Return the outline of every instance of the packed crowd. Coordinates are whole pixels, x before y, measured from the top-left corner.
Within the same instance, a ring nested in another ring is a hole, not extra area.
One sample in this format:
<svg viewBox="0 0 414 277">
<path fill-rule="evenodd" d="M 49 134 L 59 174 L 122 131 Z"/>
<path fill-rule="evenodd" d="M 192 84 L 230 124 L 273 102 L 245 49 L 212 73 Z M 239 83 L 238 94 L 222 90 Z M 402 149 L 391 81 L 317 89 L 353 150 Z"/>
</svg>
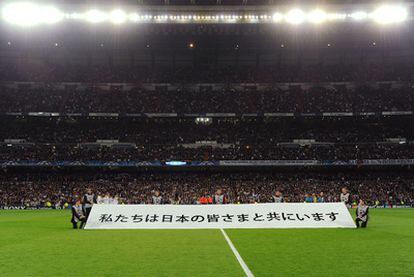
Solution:
<svg viewBox="0 0 414 277">
<path fill-rule="evenodd" d="M 199 123 L 193 118 L 94 118 L 18 117 L 0 117 L 0 141 L 18 139 L 33 143 L 89 143 L 98 140 L 117 140 L 121 142 L 134 143 L 138 145 L 151 145 L 163 144 L 170 145 L 192 143 L 199 141 L 214 141 L 220 144 L 236 144 L 253 145 L 257 144 L 270 145 L 286 142 L 291 142 L 298 139 L 329 143 L 363 143 L 382 142 L 389 138 L 403 138 L 407 140 L 414 140 L 414 117 L 410 116 L 374 117 L 347 117 L 303 118 L 262 118 L 258 117 L 236 118 L 214 118 L 207 124 Z"/>
<path fill-rule="evenodd" d="M 90 161 L 113 162 L 144 161 L 203 161 L 226 160 L 308 160 L 331 161 L 340 161 L 374 159 L 414 159 L 414 144 L 377 144 L 347 145 L 301 146 L 297 145 L 289 147 L 265 144 L 251 145 L 234 145 L 223 148 L 208 146 L 193 148 L 174 145 L 107 146 L 96 145 L 90 146 L 82 146 L 70 144 L 53 145 L 47 144 L 23 145 L 14 145 L 2 144 L 0 148 L 0 161 L 76 161 L 85 162 Z"/>
<path fill-rule="evenodd" d="M 114 198 L 118 203 L 133 204 L 151 204 L 154 200 L 153 195 L 161 196 L 161 203 L 170 204 L 199 204 L 203 197 L 207 198 L 215 194 L 218 189 L 225 197 L 227 203 L 254 203 L 273 202 L 273 197 L 277 190 L 281 192 L 286 202 L 311 202 L 316 201 L 332 202 L 339 201 L 340 188 L 347 187 L 350 193 L 352 204 L 360 198 L 366 199 L 370 205 L 382 206 L 409 205 L 414 204 L 414 180 L 412 175 L 404 173 L 345 173 L 317 174 L 305 173 L 299 174 L 253 173 L 218 173 L 212 174 L 202 173 L 194 174 L 186 173 L 122 174 L 100 174 L 96 175 L 84 174 L 59 174 L 53 173 L 7 174 L 3 174 L 0 178 L 0 207 L 14 206 L 33 207 L 51 207 L 62 208 L 82 197 L 86 189 L 90 188 L 96 195 Z"/>
<path fill-rule="evenodd" d="M 179 83 L 183 84 L 200 83 L 274 83 L 303 82 L 342 82 L 347 81 L 351 82 L 382 81 L 411 81 L 413 77 L 413 69 L 411 64 L 380 63 L 380 61 L 373 63 L 364 63 L 358 59 L 358 64 L 346 64 L 342 63 L 330 65 L 317 64 L 308 66 L 298 65 L 248 66 L 217 66 L 201 65 L 196 67 L 190 66 L 165 67 L 143 66 L 97 66 L 65 63 L 60 65 L 44 63 L 28 63 L 23 60 L 16 62 L 5 62 L 0 65 L 0 81 L 58 82 L 115 83 Z"/>
<path fill-rule="evenodd" d="M 197 124 L 193 118 L 161 119 L 104 119 L 42 118 L 0 118 L 0 157 L 0 161 L 25 161 L 29 160 L 44 161 L 154 161 L 182 160 L 191 161 L 218 160 L 333 160 L 390 159 L 414 159 L 413 132 L 413 118 L 409 116 L 385 117 L 377 118 L 267 119 L 255 118 L 251 119 L 227 118 L 215 119 L 209 124 Z"/>
<path fill-rule="evenodd" d="M 115 87 L 106 91 L 97 86 L 92 86 L 85 89 L 58 89 L 45 84 L 42 88 L 24 88 L 15 89 L 0 87 L 0 112 L 49 112 L 72 113 L 94 113 L 92 112 L 129 114 L 144 113 L 177 113 L 181 114 L 202 113 L 307 113 L 330 112 L 369 112 L 392 111 L 414 111 L 414 97 L 413 89 L 409 86 L 397 89 L 385 88 L 375 88 L 363 86 L 352 89 L 347 89 L 343 87 L 332 88 L 314 87 L 307 89 L 295 87 L 285 90 L 270 87 L 264 91 L 248 90 L 238 90 L 230 86 L 219 91 L 213 91 L 209 88 L 197 90 L 183 87 L 172 91 L 159 88 L 155 91 L 149 91 L 142 88 L 136 88 L 125 91 Z"/>
</svg>

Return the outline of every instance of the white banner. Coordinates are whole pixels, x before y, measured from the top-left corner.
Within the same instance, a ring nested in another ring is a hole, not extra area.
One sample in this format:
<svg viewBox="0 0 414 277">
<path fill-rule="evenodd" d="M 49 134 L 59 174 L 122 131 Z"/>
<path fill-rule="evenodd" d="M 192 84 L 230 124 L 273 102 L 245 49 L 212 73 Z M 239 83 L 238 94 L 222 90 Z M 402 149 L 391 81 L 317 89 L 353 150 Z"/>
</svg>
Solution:
<svg viewBox="0 0 414 277">
<path fill-rule="evenodd" d="M 269 203 L 265 204 L 211 205 L 94 205 L 84 229 L 200 229 L 223 228 L 356 228 L 353 220 L 346 206 L 342 203 Z"/>
</svg>

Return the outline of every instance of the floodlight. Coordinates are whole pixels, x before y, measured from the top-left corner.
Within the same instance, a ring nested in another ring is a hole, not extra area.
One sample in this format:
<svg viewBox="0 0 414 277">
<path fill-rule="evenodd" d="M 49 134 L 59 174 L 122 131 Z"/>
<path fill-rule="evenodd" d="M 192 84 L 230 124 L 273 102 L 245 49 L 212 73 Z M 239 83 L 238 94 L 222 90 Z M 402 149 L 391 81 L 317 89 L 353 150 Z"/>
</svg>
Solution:
<svg viewBox="0 0 414 277">
<path fill-rule="evenodd" d="M 371 14 L 371 16 L 375 22 L 382 24 L 386 24 L 395 23 L 401 22 L 407 19 L 408 14 L 406 9 L 402 7 L 396 6 L 390 6 L 386 5 L 378 8 Z"/>
<path fill-rule="evenodd" d="M 98 23 L 106 21 L 108 18 L 108 14 L 104 12 L 97 10 L 89 10 L 85 15 L 85 19 L 90 22 L 93 23 Z"/>
<path fill-rule="evenodd" d="M 2 10 L 2 16 L 4 20 L 10 23 L 21 26 L 33 26 L 42 23 L 51 24 L 56 23 L 64 19 L 64 14 L 56 8 L 49 6 L 40 6 L 33 3 L 25 2 L 20 2 L 18 3 L 12 3 L 5 6 Z"/>
<path fill-rule="evenodd" d="M 51 24 L 56 23 L 64 19 L 64 14 L 56 8 L 55 7 L 47 6 L 45 7 L 43 7 L 39 8 L 39 16 L 41 21 L 45 23 Z"/>
<path fill-rule="evenodd" d="M 4 20 L 8 22 L 16 25 L 25 26 L 31 26 L 35 25 L 39 23 L 38 6 L 32 3 L 24 2 L 20 3 L 12 3 L 5 6 L 2 10 L 2 16 Z"/>
<path fill-rule="evenodd" d="M 127 21 L 127 16 L 125 12 L 121 10 L 114 10 L 109 14 L 109 18 L 112 23 L 117 24 L 121 24 Z"/>
<path fill-rule="evenodd" d="M 327 20 L 327 16 L 326 12 L 323 11 L 318 9 L 316 9 L 308 13 L 307 18 L 308 21 L 313 23 L 318 24 L 323 22 Z"/>
<path fill-rule="evenodd" d="M 358 11 L 356 12 L 353 13 L 349 16 L 355 20 L 363 20 L 368 18 L 368 14 L 366 12 L 362 11 Z"/>
<path fill-rule="evenodd" d="M 330 13 L 328 14 L 327 15 L 327 20 L 345 20 L 347 18 L 347 14 L 343 13 Z"/>
<path fill-rule="evenodd" d="M 83 20 L 84 18 L 84 14 L 75 12 L 71 13 L 69 13 L 65 15 L 66 18 L 76 20 Z"/>
<path fill-rule="evenodd" d="M 140 18 L 139 14 L 135 13 L 131 13 L 130 15 L 129 13 L 129 20 L 133 22 L 137 22 L 141 19 Z"/>
<path fill-rule="evenodd" d="M 365 10 L 356 10 L 350 13 L 328 13 L 318 8 L 305 12 L 301 9 L 295 8 L 285 13 L 276 12 L 272 14 L 268 13 L 263 13 L 259 14 L 255 13 L 239 15 L 235 14 L 210 14 L 206 15 L 185 13 L 178 15 L 174 13 L 170 14 L 139 14 L 132 11 L 127 13 L 119 9 L 108 11 L 94 9 L 80 13 L 75 11 L 64 12 L 55 7 L 47 5 L 42 5 L 29 2 L 12 2 L 3 6 L 1 10 L 1 19 L 9 23 L 22 26 L 31 26 L 43 24 L 52 24 L 64 20 L 79 20 L 94 23 L 110 22 L 114 24 L 120 24 L 128 22 L 165 22 L 169 20 L 174 22 L 205 21 L 220 21 L 220 23 L 246 22 L 249 23 L 267 23 L 272 22 L 277 23 L 283 21 L 295 25 L 307 22 L 318 24 L 328 21 L 336 21 L 348 19 L 358 21 L 367 20 L 374 21 L 380 24 L 386 24 L 402 22 L 408 18 L 408 12 L 407 8 L 402 6 L 386 5 L 381 6 L 374 10 L 369 12 Z"/>
<path fill-rule="evenodd" d="M 305 14 L 302 10 L 298 9 L 292 9 L 286 14 L 285 19 L 287 22 L 295 25 L 300 24 L 306 19 L 306 15 Z"/>
<path fill-rule="evenodd" d="M 279 22 L 283 20 L 283 15 L 280 13 L 277 12 L 273 14 L 272 18 L 273 22 Z"/>
</svg>

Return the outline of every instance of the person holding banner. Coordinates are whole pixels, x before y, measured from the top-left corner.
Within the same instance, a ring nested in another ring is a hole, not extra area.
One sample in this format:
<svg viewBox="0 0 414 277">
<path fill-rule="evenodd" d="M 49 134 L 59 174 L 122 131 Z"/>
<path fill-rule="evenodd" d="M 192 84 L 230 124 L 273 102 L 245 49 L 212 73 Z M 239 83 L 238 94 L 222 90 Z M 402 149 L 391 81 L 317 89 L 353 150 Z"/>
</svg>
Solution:
<svg viewBox="0 0 414 277">
<path fill-rule="evenodd" d="M 345 205 L 346 205 L 348 209 L 349 207 L 350 209 L 351 205 L 350 193 L 349 193 L 347 188 L 345 187 L 344 186 L 341 190 L 340 199 L 341 202 L 345 203 Z"/>
<path fill-rule="evenodd" d="M 362 228 L 366 228 L 367 227 L 368 219 L 369 207 L 368 207 L 363 199 L 360 199 L 356 211 L 356 220 L 355 220 L 357 228 L 361 227 L 360 226 L 360 222 Z"/>
<path fill-rule="evenodd" d="M 278 190 L 274 193 L 276 194 L 272 196 L 274 204 L 275 203 L 283 203 L 284 201 L 284 199 L 282 193 Z"/>
<path fill-rule="evenodd" d="M 93 194 L 91 189 L 89 187 L 83 197 L 83 210 L 85 217 L 86 215 L 86 220 L 87 220 L 91 211 L 93 204 L 96 204 L 97 202 L 97 198 L 95 194 Z"/>
<path fill-rule="evenodd" d="M 218 189 L 213 197 L 213 204 L 226 204 L 227 202 L 227 197 L 223 194 L 221 189 Z"/>
<path fill-rule="evenodd" d="M 163 198 L 158 190 L 156 190 L 152 196 L 152 204 L 157 205 L 163 204 Z"/>
<path fill-rule="evenodd" d="M 86 222 L 86 218 L 83 211 L 83 210 L 80 199 L 79 201 L 78 199 L 72 207 L 72 215 L 71 222 L 73 226 L 73 229 L 77 229 L 78 227 L 77 223 L 80 222 L 81 222 L 79 227 L 81 230 L 84 226 Z"/>
</svg>

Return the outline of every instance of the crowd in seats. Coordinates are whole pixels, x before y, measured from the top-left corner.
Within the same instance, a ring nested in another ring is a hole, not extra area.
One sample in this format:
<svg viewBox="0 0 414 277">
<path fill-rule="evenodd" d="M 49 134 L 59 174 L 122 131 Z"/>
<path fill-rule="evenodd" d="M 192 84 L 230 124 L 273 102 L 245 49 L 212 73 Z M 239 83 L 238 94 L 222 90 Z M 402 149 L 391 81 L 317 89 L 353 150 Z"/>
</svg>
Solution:
<svg viewBox="0 0 414 277">
<path fill-rule="evenodd" d="M 259 118 L 214 118 L 210 124 L 197 124 L 194 118 L 170 118 L 158 119 L 148 118 L 130 119 L 114 118 L 110 119 L 94 118 L 87 118 L 21 117 L 14 118 L 0 118 L 0 157 L 1 161 L 25 161 L 29 160 L 44 161 L 158 161 L 179 160 L 194 161 L 217 160 L 350 160 L 377 159 L 414 159 L 413 128 L 413 116 L 400 116 L 364 118 L 293 118 L 289 119 Z"/>
<path fill-rule="evenodd" d="M 181 114 L 202 113 L 305 113 L 332 112 L 370 112 L 393 111 L 414 111 L 414 91 L 410 86 L 399 88 L 374 88 L 365 86 L 349 89 L 340 86 L 329 88 L 315 86 L 306 90 L 296 86 L 282 90 L 276 87 L 270 87 L 262 91 L 236 89 L 232 86 L 218 91 L 213 91 L 209 89 L 191 89 L 183 87 L 170 91 L 159 89 L 155 91 L 150 91 L 143 88 L 136 88 L 125 91 L 115 87 L 105 90 L 97 85 L 82 90 L 69 88 L 59 90 L 47 84 L 40 88 L 28 88 L 22 87 L 15 89 L 0 87 L 0 112 L 50 112 L 73 113 L 119 113 L 123 114 L 150 113 L 177 113 Z"/>
<path fill-rule="evenodd" d="M 216 120 L 210 125 L 196 125 L 193 118 L 185 119 L 180 115 L 195 113 L 258 113 L 260 117 L 264 113 L 378 112 L 385 111 L 414 111 L 414 89 L 408 85 L 400 88 L 361 86 L 350 88 L 342 86 L 327 88 L 315 84 L 319 82 L 348 81 L 412 81 L 411 70 L 388 67 L 371 67 L 369 71 L 363 66 L 274 69 L 219 68 L 213 71 L 187 69 L 149 70 L 145 68 L 109 68 L 73 66 L 58 67 L 54 66 L 32 67 L 1 64 L 9 70 L 1 69 L 0 82 L 15 81 L 43 82 L 42 87 L 34 88 L 24 85 L 13 89 L 8 86 L 0 85 L 0 113 L 56 112 L 63 113 L 121 113 L 122 118 L 98 120 L 91 114 L 87 119 L 69 116 L 47 117 L 37 120 L 25 115 L 0 117 L 0 148 L 0 161 L 104 161 L 108 162 L 141 161 L 269 160 L 308 160 L 333 161 L 375 159 L 414 159 L 412 116 L 399 116 L 392 120 L 377 114 L 372 120 L 367 118 L 331 119 L 313 117 L 305 123 L 297 119 L 259 119 L 254 116 L 250 121 L 238 118 Z M 270 202 L 275 190 L 281 190 L 288 202 L 303 202 L 306 196 L 320 196 L 322 192 L 328 202 L 338 201 L 340 188 L 346 186 L 351 190 L 353 202 L 359 196 L 376 205 L 413 205 L 414 177 L 375 173 L 369 176 L 337 175 L 321 176 L 309 174 L 218 173 L 210 175 L 196 174 L 149 174 L 141 175 L 119 174 L 114 175 L 62 174 L 28 174 L 10 175 L 5 168 L 0 177 L 0 206 L 22 205 L 32 207 L 43 207 L 48 203 L 60 207 L 79 198 L 88 186 L 100 196 L 107 193 L 118 198 L 120 203 L 150 203 L 154 192 L 159 190 L 165 203 L 182 204 L 197 204 L 203 195 L 211 195 L 218 189 L 222 189 L 231 203 Z M 196 83 L 245 83 L 314 82 L 313 88 L 301 88 L 296 85 L 284 90 L 272 85 L 263 91 L 237 89 L 230 85 L 219 91 L 213 91 L 207 87 L 199 90 L 190 89 L 187 85 L 178 85 L 178 89 L 170 91 L 161 88 L 154 91 L 144 89 L 141 83 Z M 135 121 L 124 117 L 127 113 L 178 113 L 179 117 L 173 120 L 140 118 Z M 97 85 L 101 82 L 130 82 L 139 84 L 136 88 L 126 91 L 114 86 L 109 89 Z M 113 146 L 83 145 L 100 139 L 111 139 L 133 144 L 120 147 Z M 57 89 L 53 82 L 83 82 L 90 83 L 86 89 L 65 88 Z M 319 145 L 280 145 L 295 139 L 312 139 L 326 144 Z M 221 147 L 205 146 L 194 148 L 182 145 L 202 140 L 228 145 Z M 385 143 L 387 138 L 405 138 L 401 142 Z M 21 139 L 26 143 L 7 143 L 11 139 Z"/>
<path fill-rule="evenodd" d="M 11 139 L 18 139 L 33 143 L 90 143 L 99 140 L 114 140 L 141 145 L 176 144 L 194 143 L 198 141 L 214 141 L 220 144 L 257 144 L 272 145 L 285 142 L 291 142 L 296 139 L 311 140 L 327 143 L 361 143 L 384 142 L 388 138 L 404 138 L 408 141 L 414 139 L 414 118 L 410 116 L 394 116 L 386 117 L 382 116 L 366 117 L 282 118 L 262 118 L 258 117 L 238 118 L 214 118 L 210 124 L 196 123 L 195 118 L 120 118 L 82 117 L 78 118 L 68 117 L 33 117 L 19 116 L 17 117 L 0 117 L 0 141 Z"/>
<path fill-rule="evenodd" d="M 152 204 L 152 195 L 159 190 L 165 204 L 199 204 L 200 197 L 212 195 L 219 189 L 223 191 L 229 203 L 255 203 L 272 202 L 272 196 L 278 190 L 282 192 L 286 202 L 304 202 L 306 197 L 318 198 L 323 196 L 323 201 L 330 202 L 338 202 L 341 187 L 347 187 L 350 192 L 352 202 L 356 202 L 359 198 L 363 198 L 371 205 L 379 207 L 401 205 L 414 205 L 414 180 L 412 174 L 399 172 L 389 173 L 304 173 L 300 174 L 286 173 L 216 173 L 212 174 L 204 173 L 182 173 L 110 174 L 82 174 L 78 173 L 64 174 L 52 173 L 29 173 L 23 174 L 5 173 L 0 176 L 0 207 L 11 206 L 44 207 L 48 205 L 59 208 L 64 207 L 65 203 L 71 204 L 85 193 L 86 188 L 91 188 L 96 195 L 104 195 L 108 194 L 117 199 L 119 203 L 130 204 Z"/>
<path fill-rule="evenodd" d="M 82 147 L 77 145 L 65 144 L 58 145 L 40 144 L 25 146 L 12 146 L 5 144 L 0 146 L 0 161 L 98 161 L 113 162 L 136 161 L 169 161 L 173 160 L 186 161 L 236 160 L 299 160 L 340 161 L 374 159 L 414 159 L 414 144 L 391 144 L 387 145 L 377 144 L 321 146 L 304 146 L 286 147 L 260 144 L 256 145 L 237 145 L 226 148 L 203 147 L 199 148 L 190 148 L 174 145 L 142 145 L 135 147 L 109 147 L 105 146 L 87 147 Z"/>
<path fill-rule="evenodd" d="M 309 82 L 315 83 L 322 82 L 356 82 L 379 81 L 413 81 L 413 65 L 403 64 L 368 63 L 348 64 L 344 63 L 329 65 L 316 64 L 312 65 L 288 65 L 258 66 L 197 66 L 157 67 L 140 65 L 140 66 L 91 66 L 65 64 L 59 65 L 39 63 L 33 64 L 21 61 L 17 63 L 11 63 L 5 62 L 0 65 L 0 81 L 39 82 L 51 83 L 56 82 L 112 83 L 174 83 L 183 84 L 206 83 L 270 83 Z"/>
</svg>

